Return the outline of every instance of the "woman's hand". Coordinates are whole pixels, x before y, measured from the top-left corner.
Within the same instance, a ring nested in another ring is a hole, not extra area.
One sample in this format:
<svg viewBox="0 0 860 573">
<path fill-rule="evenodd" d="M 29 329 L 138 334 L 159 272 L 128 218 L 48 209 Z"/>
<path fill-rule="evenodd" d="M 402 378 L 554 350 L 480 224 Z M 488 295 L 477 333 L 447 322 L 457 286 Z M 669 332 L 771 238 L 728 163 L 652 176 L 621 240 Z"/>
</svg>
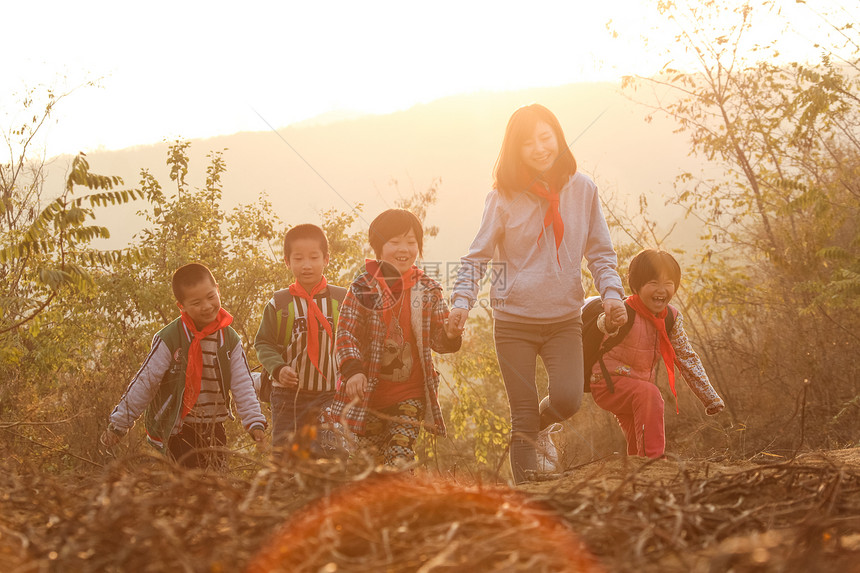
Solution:
<svg viewBox="0 0 860 573">
<path fill-rule="evenodd" d="M 610 331 L 624 325 L 628 319 L 626 306 L 622 300 L 618 299 L 604 299 L 602 303 L 606 317 L 606 325 Z"/>
</svg>

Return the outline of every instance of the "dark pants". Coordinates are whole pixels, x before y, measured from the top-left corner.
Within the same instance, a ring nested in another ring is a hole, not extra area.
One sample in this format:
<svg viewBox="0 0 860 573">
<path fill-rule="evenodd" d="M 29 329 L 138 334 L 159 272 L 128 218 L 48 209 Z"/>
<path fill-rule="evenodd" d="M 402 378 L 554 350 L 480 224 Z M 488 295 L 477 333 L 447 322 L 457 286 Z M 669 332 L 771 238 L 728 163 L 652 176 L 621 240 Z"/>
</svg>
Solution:
<svg viewBox="0 0 860 573">
<path fill-rule="evenodd" d="M 208 468 L 220 470 L 226 468 L 226 458 L 223 452 L 212 451 L 208 448 L 221 448 L 226 446 L 226 432 L 222 422 L 208 424 L 194 423 L 184 423 L 179 433 L 170 437 L 168 441 L 168 448 L 170 457 L 182 466 L 188 468 Z"/>
<path fill-rule="evenodd" d="M 510 455 L 513 474 L 516 484 L 525 480 L 525 471 L 537 469 L 535 444 L 538 432 L 553 423 L 562 421 L 573 415 L 581 406 L 583 391 L 582 324 L 580 317 L 561 322 L 546 324 L 533 324 L 496 320 L 494 324 L 494 337 L 498 361 L 510 404 L 512 437 Z M 536 387 L 536 360 L 539 355 L 548 373 L 549 384 L 547 397 L 541 400 Z"/>
<path fill-rule="evenodd" d="M 271 396 L 272 420 L 272 446 L 278 448 L 297 446 L 303 452 L 308 453 L 313 457 L 321 457 L 322 453 L 317 443 L 317 435 L 320 429 L 320 416 L 331 404 L 334 397 L 334 392 L 318 392 L 300 391 L 294 388 L 286 388 L 273 386 Z"/>
</svg>

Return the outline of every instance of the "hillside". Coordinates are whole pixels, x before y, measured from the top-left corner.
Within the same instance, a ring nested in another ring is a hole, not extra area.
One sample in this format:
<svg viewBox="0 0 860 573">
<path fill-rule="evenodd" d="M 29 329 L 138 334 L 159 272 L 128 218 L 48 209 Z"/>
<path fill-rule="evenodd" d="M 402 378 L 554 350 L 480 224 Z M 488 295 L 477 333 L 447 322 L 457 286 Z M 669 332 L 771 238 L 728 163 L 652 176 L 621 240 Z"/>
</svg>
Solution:
<svg viewBox="0 0 860 573">
<path fill-rule="evenodd" d="M 438 238 L 428 245 L 425 260 L 457 260 L 467 248 L 479 224 L 485 195 L 491 185 L 492 171 L 508 117 L 516 107 L 533 102 L 543 103 L 558 115 L 582 171 L 596 179 L 605 197 L 614 196 L 635 206 L 641 193 L 649 195 L 652 212 L 662 215 L 668 228 L 681 212 L 663 207 L 664 199 L 671 191 L 672 179 L 683 169 L 698 170 L 698 162 L 687 156 L 687 144 L 666 119 L 644 122 L 645 109 L 619 94 L 616 84 L 574 84 L 570 85 L 510 92 L 479 93 L 449 97 L 392 114 L 306 122 L 271 132 L 261 119 L 261 131 L 235 134 L 192 142 L 189 180 L 202 183 L 207 152 L 224 149 L 228 170 L 224 179 L 225 201 L 228 206 L 249 202 L 261 192 L 267 193 L 286 224 L 318 220 L 318 212 L 332 208 L 345 211 L 357 204 L 364 205 L 364 225 L 378 212 L 393 205 L 397 197 L 426 189 L 438 178 L 441 182 L 437 206 L 432 209 L 429 223 L 442 226 Z M 147 168 L 164 184 L 170 183 L 165 165 L 166 143 L 112 151 L 91 152 L 88 156 L 94 172 L 121 175 L 129 186 L 137 184 L 140 168 Z M 133 205 L 112 213 L 124 219 L 109 245 L 122 247 L 141 226 Z M 55 159 L 51 185 L 55 187 L 68 158 Z M 679 243 L 696 236 L 690 224 L 675 233 Z"/>
</svg>

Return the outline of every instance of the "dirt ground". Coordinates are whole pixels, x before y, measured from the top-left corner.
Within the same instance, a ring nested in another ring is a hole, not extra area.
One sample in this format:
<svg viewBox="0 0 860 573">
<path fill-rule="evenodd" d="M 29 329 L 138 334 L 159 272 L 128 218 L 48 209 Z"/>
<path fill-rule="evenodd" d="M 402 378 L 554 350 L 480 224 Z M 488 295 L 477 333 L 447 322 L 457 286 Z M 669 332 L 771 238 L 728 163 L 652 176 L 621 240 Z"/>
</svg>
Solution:
<svg viewBox="0 0 860 573">
<path fill-rule="evenodd" d="M 0 461 L 0 572 L 72 571 L 310 571 L 314 572 L 409 571 L 487 571 L 724 572 L 860 572 L 860 448 L 844 450 L 806 453 L 790 460 L 770 455 L 744 461 L 651 460 L 614 456 L 572 468 L 560 475 L 518 487 L 457 483 L 419 474 L 386 474 L 373 469 L 302 463 L 265 467 L 228 474 L 182 471 L 153 456 L 117 461 L 101 474 L 76 479 L 46 475 L 11 460 Z"/>
<path fill-rule="evenodd" d="M 649 460 L 616 456 L 574 468 L 558 479 L 527 485 L 523 489 L 558 512 L 573 529 L 581 534 L 610 571 L 699 572 L 744 571 L 860 571 L 860 448 L 801 454 L 791 461 L 778 456 L 764 456 L 748 461 Z"/>
</svg>

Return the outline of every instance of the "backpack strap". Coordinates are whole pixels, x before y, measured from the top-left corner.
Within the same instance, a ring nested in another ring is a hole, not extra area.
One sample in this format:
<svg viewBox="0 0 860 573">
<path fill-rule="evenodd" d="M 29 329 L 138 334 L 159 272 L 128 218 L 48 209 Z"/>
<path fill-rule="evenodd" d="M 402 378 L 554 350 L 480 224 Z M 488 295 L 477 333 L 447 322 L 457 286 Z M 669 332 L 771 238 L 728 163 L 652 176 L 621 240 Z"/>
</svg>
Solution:
<svg viewBox="0 0 860 573">
<path fill-rule="evenodd" d="M 332 311 L 332 315 L 334 327 L 333 331 L 336 331 L 338 323 L 340 306 L 341 306 L 346 295 L 348 289 L 342 287 L 329 285 L 328 287 L 330 300 Z"/>
<path fill-rule="evenodd" d="M 614 393 L 614 384 L 606 366 L 603 360 L 603 355 L 616 346 L 622 341 L 632 329 L 635 319 L 635 312 L 626 301 L 624 302 L 627 312 L 627 322 L 619 328 L 619 331 L 613 336 L 605 338 L 598 350 L 598 360 L 600 368 L 608 389 L 610 393 Z"/>
<path fill-rule="evenodd" d="M 286 347 L 289 343 L 289 338 L 291 335 L 297 312 L 293 296 L 288 289 L 283 289 L 275 292 L 273 297 L 275 309 L 279 311 L 277 321 L 278 333 L 277 340 L 282 341 L 282 345 Z M 348 288 L 330 285 L 327 287 L 332 311 L 332 316 L 335 329 L 337 328 L 340 307 L 346 295 Z M 282 318 L 286 310 L 286 319 Z"/>
<path fill-rule="evenodd" d="M 289 343 L 289 336 L 291 336 L 293 325 L 295 321 L 295 306 L 293 303 L 293 296 L 287 288 L 274 292 L 273 300 L 275 309 L 278 311 L 277 316 L 277 339 L 285 348 Z M 286 319 L 284 319 L 284 311 L 286 311 Z"/>
</svg>

